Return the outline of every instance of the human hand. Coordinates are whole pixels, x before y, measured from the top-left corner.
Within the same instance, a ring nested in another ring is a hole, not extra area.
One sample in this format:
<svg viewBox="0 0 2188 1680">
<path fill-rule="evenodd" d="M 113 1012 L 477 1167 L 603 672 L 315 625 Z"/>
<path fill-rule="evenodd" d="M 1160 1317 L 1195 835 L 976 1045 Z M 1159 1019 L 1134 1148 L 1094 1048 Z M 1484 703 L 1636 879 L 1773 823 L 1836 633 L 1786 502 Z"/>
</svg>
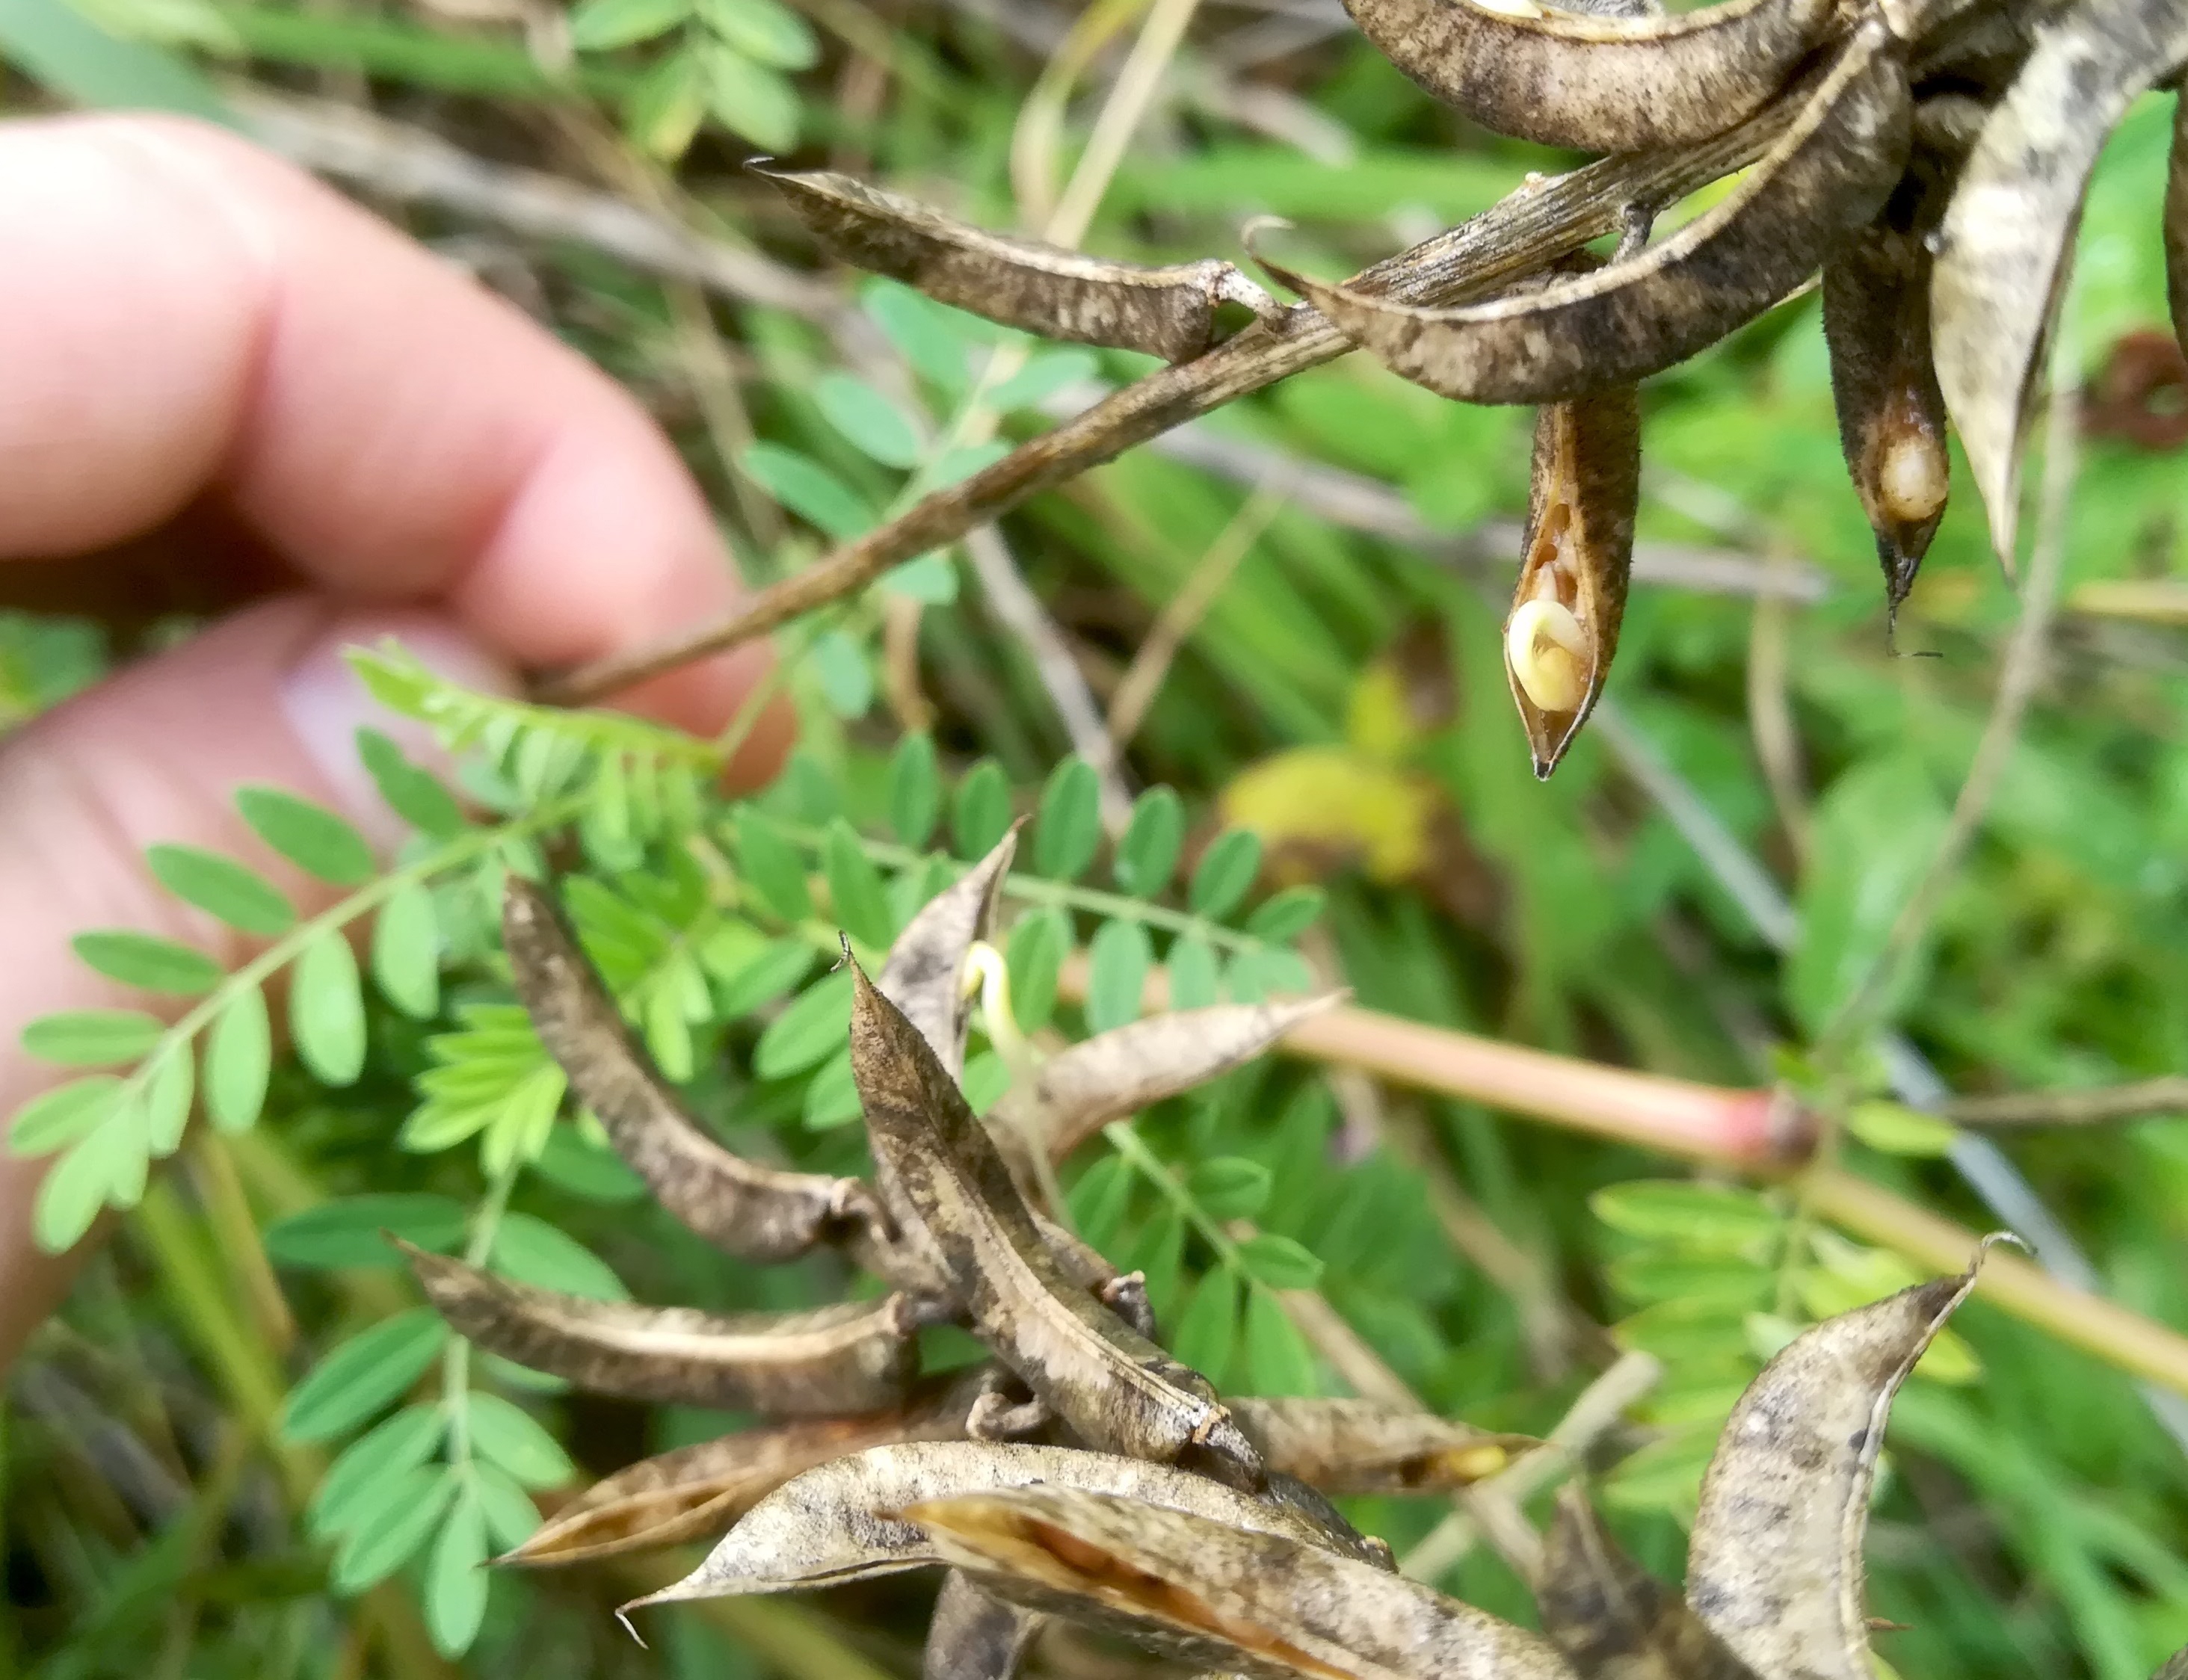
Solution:
<svg viewBox="0 0 2188 1680">
<path fill-rule="evenodd" d="M 393 635 L 444 674 L 477 686 L 513 689 L 520 671 L 594 660 L 725 610 L 736 586 L 705 504 L 664 437 L 612 381 L 468 279 L 309 179 L 217 130 L 163 119 L 80 117 L 0 125 L 0 603 L 76 609 L 257 600 L 173 651 L 144 660 L 0 741 L 0 1120 L 59 1076 L 16 1048 L 23 1024 L 48 1011 L 144 1003 L 84 968 L 68 949 L 74 933 L 108 926 L 162 933 L 232 958 L 237 936 L 160 893 L 140 862 L 146 844 L 183 841 L 246 858 L 307 905 L 330 894 L 267 850 L 236 818 L 228 795 L 242 781 L 271 782 L 335 807 L 377 840 L 395 835 L 352 744 L 360 724 L 386 726 L 340 657 L 343 647 Z M 71 1267 L 37 1252 L 29 1223 L 37 1164 L 0 1160 L 0 1369 L 65 1289 Z M 694 730 L 719 730 L 766 666 L 763 650 L 686 668 L 623 697 L 628 706 Z M 781 755 L 791 725 L 779 708 L 752 735 L 737 770 L 753 780 Z"/>
</svg>

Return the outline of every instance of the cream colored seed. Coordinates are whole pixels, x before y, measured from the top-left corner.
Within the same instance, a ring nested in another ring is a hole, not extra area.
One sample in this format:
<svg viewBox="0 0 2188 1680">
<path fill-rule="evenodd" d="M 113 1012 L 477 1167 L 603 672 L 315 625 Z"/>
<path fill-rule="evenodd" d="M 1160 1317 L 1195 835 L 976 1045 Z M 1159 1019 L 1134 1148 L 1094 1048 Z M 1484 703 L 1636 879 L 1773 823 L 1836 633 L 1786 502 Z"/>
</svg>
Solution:
<svg viewBox="0 0 2188 1680">
<path fill-rule="evenodd" d="M 1506 632 L 1506 655 L 1510 669 L 1529 701 L 1540 711 L 1554 714 L 1576 710 L 1586 694 L 1587 672 L 1586 640 L 1580 623 L 1571 611 L 1556 600 L 1536 599 L 1523 603 L 1512 613 Z"/>
<path fill-rule="evenodd" d="M 1884 511 L 1892 519 L 1909 522 L 1925 521 L 1937 514 L 1943 506 L 1948 493 L 1949 465 L 1940 441 L 1924 431 L 1908 431 L 1890 441 L 1879 464 L 1879 498 Z"/>
<path fill-rule="evenodd" d="M 1525 19 L 1541 19 L 1546 14 L 1546 9 L 1533 0 L 1471 0 L 1480 9 Z"/>
</svg>

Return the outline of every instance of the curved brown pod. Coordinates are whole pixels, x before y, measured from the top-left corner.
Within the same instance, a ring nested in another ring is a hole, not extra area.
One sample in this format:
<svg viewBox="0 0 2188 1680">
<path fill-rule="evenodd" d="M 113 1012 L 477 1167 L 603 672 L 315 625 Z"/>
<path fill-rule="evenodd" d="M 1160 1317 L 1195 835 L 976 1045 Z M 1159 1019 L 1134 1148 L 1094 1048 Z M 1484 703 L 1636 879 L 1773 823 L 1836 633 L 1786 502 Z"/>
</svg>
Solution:
<svg viewBox="0 0 2188 1680">
<path fill-rule="evenodd" d="M 482 1348 L 527 1367 L 561 1376 L 592 1391 L 652 1401 L 761 1411 L 781 1416 L 812 1416 L 875 1411 L 901 1403 L 916 1368 L 915 1326 L 901 1295 L 785 1314 L 719 1315 L 692 1309 L 657 1309 L 601 1301 L 512 1283 L 461 1261 L 401 1244 L 431 1302 L 454 1328 Z"/>
<path fill-rule="evenodd" d="M 1910 589 L 1948 504 L 1950 470 L 1944 403 L 1932 358 L 1929 316 L 1930 254 L 1924 241 L 1942 198 L 1910 178 L 1879 219 L 1848 239 L 1823 271 L 1822 311 L 1841 449 L 1849 473 L 1875 536 L 1891 613 L 1895 614 Z"/>
<path fill-rule="evenodd" d="M 1798 287 L 1848 228 L 1866 223 L 1881 206 L 1906 161 L 1909 98 L 1899 45 L 1879 20 L 1857 29 L 1821 79 L 1788 93 L 1802 103 L 1798 117 L 1726 199 L 1658 245 L 1593 272 L 1476 305 L 1437 309 L 1398 303 L 1271 268 L 1354 341 L 1401 375 L 1447 397 L 1477 403 L 1554 403 L 1641 379 L 1686 358 L 1768 308 Z"/>
<path fill-rule="evenodd" d="M 1537 779 L 1550 776 L 1598 701 L 1616 648 L 1627 595 L 1639 487 L 1639 423 L 1638 391 L 1621 385 L 1539 409 L 1531 476 L 1531 497 L 1520 568 L 1503 640 L 1508 680 L 1526 733 Z"/>
<path fill-rule="evenodd" d="M 1346 11 L 1373 45 L 1425 91 L 1490 130 L 1540 143 L 1601 153 L 1692 144 L 1725 132 L 1782 90 L 1802 59 L 1825 37 L 1838 14 L 1838 0 L 1733 0 L 1693 12 L 1657 16 L 1621 16 L 1521 0 L 1345 0 Z"/>
<path fill-rule="evenodd" d="M 1230 263 L 1212 257 L 1163 267 L 1099 258 L 1042 242 L 995 234 L 958 221 L 924 204 L 833 172 L 791 172 L 753 166 L 782 193 L 792 209 L 832 253 L 856 267 L 900 281 L 940 302 L 1046 338 L 1142 351 L 1174 362 L 1200 355 L 1215 341 L 1217 311 L 1225 302 L 1243 305 L 1260 317 L 1274 308 L 1267 296 Z"/>
<path fill-rule="evenodd" d="M 1229 1402 L 1240 1428 L 1262 1452 L 1272 1470 L 1294 1476 L 1328 1494 L 1448 1493 L 1504 1470 L 1519 1452 L 1539 1444 L 1529 1437 L 1490 1433 L 1412 1407 L 1362 1397 L 1238 1397 Z"/>
<path fill-rule="evenodd" d="M 759 1262 L 792 1260 L 832 1237 L 871 1223 L 876 1211 L 870 1192 L 856 1181 L 767 1168 L 745 1160 L 713 1141 L 694 1122 L 636 1040 L 547 892 L 511 871 L 502 905 L 504 942 L 518 994 L 544 1045 L 568 1076 L 573 1092 L 600 1118 L 617 1154 L 642 1178 L 657 1200 L 686 1227 L 731 1255 Z"/>
</svg>

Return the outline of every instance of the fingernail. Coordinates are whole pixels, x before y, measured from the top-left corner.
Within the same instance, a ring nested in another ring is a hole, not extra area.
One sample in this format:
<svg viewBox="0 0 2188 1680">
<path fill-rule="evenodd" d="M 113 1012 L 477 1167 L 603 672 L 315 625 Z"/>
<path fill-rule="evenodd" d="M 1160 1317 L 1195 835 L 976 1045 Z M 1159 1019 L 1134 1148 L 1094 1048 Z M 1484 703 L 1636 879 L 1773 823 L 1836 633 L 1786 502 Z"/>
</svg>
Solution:
<svg viewBox="0 0 2188 1680">
<path fill-rule="evenodd" d="M 391 848 L 403 837 L 407 827 L 381 799 L 358 753 L 358 730 L 372 728 L 391 736 L 412 760 L 446 775 L 451 762 L 424 723 L 388 710 L 374 698 L 347 658 L 351 649 L 375 647 L 391 639 L 437 675 L 465 687 L 499 695 L 516 695 L 522 687 L 513 669 L 439 616 L 415 611 L 359 609 L 338 615 L 300 654 L 280 684 L 281 702 L 290 728 L 325 778 L 346 815 L 378 847 Z"/>
</svg>

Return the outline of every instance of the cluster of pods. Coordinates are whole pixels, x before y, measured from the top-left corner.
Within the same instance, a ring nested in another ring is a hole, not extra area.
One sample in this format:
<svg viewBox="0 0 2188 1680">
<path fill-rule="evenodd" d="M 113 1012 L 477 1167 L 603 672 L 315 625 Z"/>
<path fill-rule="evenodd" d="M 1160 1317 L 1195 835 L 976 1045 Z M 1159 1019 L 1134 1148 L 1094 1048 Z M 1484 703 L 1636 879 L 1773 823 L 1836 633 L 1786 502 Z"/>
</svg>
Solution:
<svg viewBox="0 0 2188 1680">
<path fill-rule="evenodd" d="M 969 1020 L 969 956 L 988 935 L 1014 836 L 917 913 L 873 983 L 855 965 L 850 1046 L 877 1170 L 873 1184 L 756 1166 L 714 1142 L 649 1064 L 545 893 L 511 878 L 504 936 L 520 995 L 545 1042 L 622 1154 L 675 1217 L 735 1257 L 779 1262 L 831 1243 L 877 1274 L 889 1293 L 807 1312 L 730 1316 L 600 1303 L 512 1283 L 437 1254 L 409 1251 L 429 1297 L 457 1328 L 487 1349 L 605 1393 L 761 1412 L 774 1422 L 629 1466 L 578 1496 L 504 1563 L 540 1567 L 719 1536 L 695 1572 L 641 1604 L 820 1587 L 933 1565 L 946 1569 L 925 1655 L 927 1680 L 1007 1680 L 1047 1617 L 1120 1632 L 1150 1650 L 1210 1669 L 1272 1678 L 1625 1680 L 1869 1674 L 1860 1591 L 1862 1527 L 1890 1397 L 1976 1279 L 1971 1269 L 1816 1326 L 1774 1359 L 1734 1410 L 1705 1483 L 1683 1599 L 1638 1570 L 1574 1489 L 1562 1497 L 1536 1583 L 1545 1635 L 1529 1633 L 1397 1575 L 1387 1545 L 1354 1529 L 1328 1496 L 1451 1492 L 1539 1445 L 1377 1401 L 1322 1398 L 1229 1400 L 1162 1350 L 1142 1288 L 1049 1217 L 1034 1156 L 1058 1161 L 1101 1125 L 1255 1055 L 1324 1000 L 1160 1014 L 1050 1057 L 985 1121 L 972 1113 L 958 1085 Z M 912 1337 L 922 1323 L 965 1327 L 990 1356 L 972 1370 L 922 1378 Z"/>
<path fill-rule="evenodd" d="M 1538 404 L 1531 511 L 1504 647 L 1508 672 L 1539 776 L 1554 770 L 1599 697 L 1619 638 L 1639 481 L 1637 381 L 1685 359 L 1796 292 L 1819 272 L 1843 455 L 1876 540 L 1892 613 L 1909 593 L 1950 489 L 1948 420 L 1962 438 L 2002 561 L 2012 566 L 2023 437 L 2088 178 L 2103 141 L 2136 97 L 2174 76 L 2188 59 L 2188 9 L 2174 0 L 1738 0 L 1668 16 L 1651 0 L 1345 0 L 1365 37 L 1425 90 L 1491 130 L 1557 146 L 1639 159 L 1707 155 L 1712 174 L 1746 171 L 1706 211 L 1652 244 L 1653 201 L 1617 206 L 1625 235 L 1608 261 L 1548 250 L 1498 279 L 1497 295 L 1450 307 L 1402 301 L 1408 262 L 1432 262 L 1433 240 L 1344 285 L 1262 266 L 1345 336 L 1405 377 L 1458 401 Z M 1222 305 L 1242 304 L 1280 331 L 1283 313 L 1237 268 L 1215 259 L 1158 268 L 1111 262 L 982 230 L 837 173 L 773 172 L 770 178 L 832 252 L 969 311 L 1043 335 L 1189 359 L 1211 347 Z M 2176 328 L 2188 315 L 2188 170 L 2179 137 L 2164 220 Z"/>
</svg>

